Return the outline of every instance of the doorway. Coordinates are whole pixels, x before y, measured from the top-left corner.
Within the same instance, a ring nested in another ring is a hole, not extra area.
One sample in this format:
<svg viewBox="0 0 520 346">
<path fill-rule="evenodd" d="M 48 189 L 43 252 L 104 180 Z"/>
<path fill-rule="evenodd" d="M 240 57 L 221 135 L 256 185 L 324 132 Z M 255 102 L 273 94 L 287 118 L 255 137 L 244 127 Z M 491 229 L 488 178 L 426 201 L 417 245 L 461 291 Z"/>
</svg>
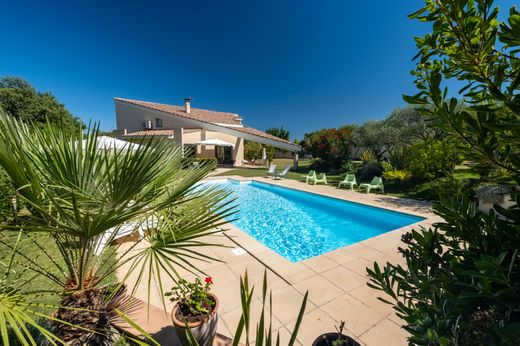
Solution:
<svg viewBox="0 0 520 346">
<path fill-rule="evenodd" d="M 225 165 L 234 164 L 234 162 L 232 158 L 232 147 L 228 146 L 215 146 L 215 156 L 217 159 L 218 164 Z"/>
</svg>

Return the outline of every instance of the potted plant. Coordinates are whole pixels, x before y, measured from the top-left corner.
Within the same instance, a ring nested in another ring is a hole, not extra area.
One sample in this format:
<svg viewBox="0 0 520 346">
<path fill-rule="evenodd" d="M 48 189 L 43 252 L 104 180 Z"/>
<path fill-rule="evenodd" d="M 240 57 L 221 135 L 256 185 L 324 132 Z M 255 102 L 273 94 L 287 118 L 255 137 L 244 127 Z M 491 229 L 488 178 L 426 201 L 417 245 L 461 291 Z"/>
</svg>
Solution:
<svg viewBox="0 0 520 346">
<path fill-rule="evenodd" d="M 336 332 L 325 333 L 321 335 L 313 342 L 312 346 L 360 346 L 360 344 L 350 337 L 342 333 L 345 325 L 345 321 L 341 321 L 339 326 L 335 326 Z"/>
<path fill-rule="evenodd" d="M 183 279 L 179 280 L 178 285 L 165 294 L 171 301 L 176 303 L 171 314 L 174 328 L 181 344 L 188 345 L 187 330 L 188 327 L 200 346 L 209 346 L 213 345 L 213 341 L 216 334 L 218 319 L 217 312 L 219 303 L 217 297 L 210 292 L 210 287 L 213 283 L 211 277 L 206 277 L 203 284 L 200 278 L 196 278 L 194 282 L 189 282 Z"/>
</svg>

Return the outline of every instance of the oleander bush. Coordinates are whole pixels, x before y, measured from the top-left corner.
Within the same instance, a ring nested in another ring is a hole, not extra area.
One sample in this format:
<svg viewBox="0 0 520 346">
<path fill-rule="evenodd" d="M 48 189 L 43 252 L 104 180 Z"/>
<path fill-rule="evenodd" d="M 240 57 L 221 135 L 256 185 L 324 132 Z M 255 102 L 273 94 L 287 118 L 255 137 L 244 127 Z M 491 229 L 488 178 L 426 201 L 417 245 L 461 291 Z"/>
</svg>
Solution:
<svg viewBox="0 0 520 346">
<path fill-rule="evenodd" d="M 397 315 L 403 319 L 404 328 L 409 334 L 409 343 L 415 345 L 467 346 L 472 345 L 520 345 L 520 125 L 520 63 L 516 55 L 520 46 L 520 13 L 513 7 L 503 23 L 498 18 L 499 10 L 492 1 L 474 0 L 426 0 L 425 6 L 410 16 L 432 25 L 432 32 L 415 39 L 419 50 L 415 75 L 418 95 L 404 97 L 407 102 L 417 105 L 424 116 L 431 120 L 436 127 L 452 138 L 452 142 L 464 143 L 467 156 L 492 168 L 504 170 L 510 175 L 511 199 L 517 203 L 507 209 L 496 205 L 487 213 L 480 212 L 470 200 L 469 191 L 456 189 L 451 198 L 443 198 L 434 205 L 434 212 L 444 220 L 428 228 L 416 229 L 403 235 L 400 250 L 406 265 L 387 263 L 381 268 L 376 262 L 368 271 L 370 278 L 369 286 L 385 293 L 380 299 L 392 305 Z M 456 160 L 449 143 L 428 141 L 415 147 L 411 164 L 412 172 L 431 178 L 442 177 L 437 181 L 443 193 L 453 188 L 454 181 L 449 174 Z M 455 78 L 463 85 L 459 92 L 464 101 L 450 97 L 442 78 Z M 459 107 L 462 101 L 467 107 Z"/>
<path fill-rule="evenodd" d="M 317 159 L 315 168 L 319 168 L 324 169 L 328 168 L 335 169 L 340 168 L 343 162 L 350 159 L 353 144 L 352 135 L 352 130 L 348 127 L 343 127 L 338 129 L 334 128 L 319 130 L 305 135 L 302 145 L 307 152 L 311 153 L 314 158 Z"/>
</svg>

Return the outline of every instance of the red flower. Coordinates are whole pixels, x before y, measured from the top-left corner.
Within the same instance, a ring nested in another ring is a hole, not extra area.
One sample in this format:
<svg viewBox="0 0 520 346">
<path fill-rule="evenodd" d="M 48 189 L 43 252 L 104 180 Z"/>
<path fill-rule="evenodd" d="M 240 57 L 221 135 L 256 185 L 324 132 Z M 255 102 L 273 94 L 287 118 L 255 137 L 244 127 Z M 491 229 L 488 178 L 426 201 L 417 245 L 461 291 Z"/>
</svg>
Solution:
<svg viewBox="0 0 520 346">
<path fill-rule="evenodd" d="M 205 280 L 206 283 L 209 284 L 213 284 L 212 279 L 211 277 L 206 277 Z"/>
</svg>

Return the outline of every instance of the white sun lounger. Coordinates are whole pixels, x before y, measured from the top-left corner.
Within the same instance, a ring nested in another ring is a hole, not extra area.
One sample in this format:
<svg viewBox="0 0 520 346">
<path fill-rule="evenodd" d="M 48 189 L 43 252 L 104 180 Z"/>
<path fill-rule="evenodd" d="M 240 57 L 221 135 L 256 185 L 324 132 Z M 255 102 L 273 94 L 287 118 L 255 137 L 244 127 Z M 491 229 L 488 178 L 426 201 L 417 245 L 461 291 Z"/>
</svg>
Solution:
<svg viewBox="0 0 520 346">
<path fill-rule="evenodd" d="M 279 179 L 286 178 L 287 175 L 291 167 L 291 165 L 287 165 L 284 170 L 280 173 L 274 175 L 274 179 L 277 180 Z"/>
</svg>

